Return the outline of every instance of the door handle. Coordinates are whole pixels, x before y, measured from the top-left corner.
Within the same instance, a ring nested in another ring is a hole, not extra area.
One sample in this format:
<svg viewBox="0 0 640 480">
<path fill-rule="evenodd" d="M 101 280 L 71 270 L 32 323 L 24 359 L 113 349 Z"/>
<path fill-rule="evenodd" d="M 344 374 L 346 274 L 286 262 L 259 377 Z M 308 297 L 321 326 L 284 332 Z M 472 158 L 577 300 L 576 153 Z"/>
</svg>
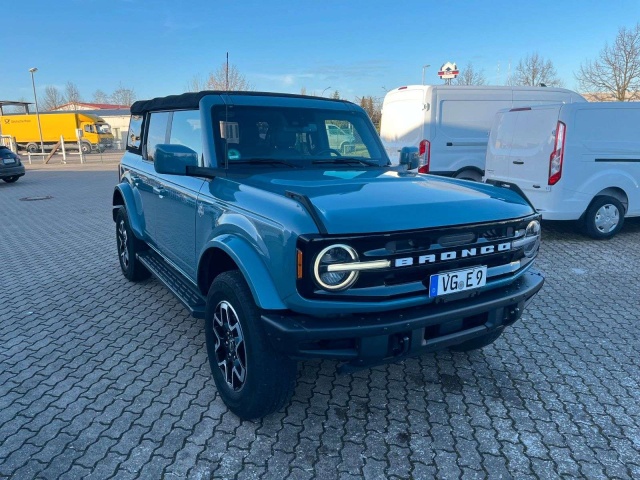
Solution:
<svg viewBox="0 0 640 480">
<path fill-rule="evenodd" d="M 513 161 L 513 164 L 519 165 L 523 165 L 524 163 L 525 162 L 520 160 L 517 160 Z"/>
<path fill-rule="evenodd" d="M 163 198 L 166 191 L 163 187 L 153 187 L 152 189 L 154 194 L 156 194 L 161 198 Z"/>
</svg>

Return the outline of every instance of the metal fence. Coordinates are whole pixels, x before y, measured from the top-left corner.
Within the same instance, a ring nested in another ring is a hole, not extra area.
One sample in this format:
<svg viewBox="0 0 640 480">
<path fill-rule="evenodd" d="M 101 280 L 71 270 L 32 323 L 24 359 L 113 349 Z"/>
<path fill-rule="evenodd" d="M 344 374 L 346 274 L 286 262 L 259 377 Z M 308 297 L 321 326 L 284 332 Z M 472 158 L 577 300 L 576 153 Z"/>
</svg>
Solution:
<svg viewBox="0 0 640 480">
<path fill-rule="evenodd" d="M 124 153 L 124 145 L 122 141 L 115 141 L 111 147 L 103 150 L 94 150 L 89 153 L 83 153 L 80 145 L 74 142 L 66 142 L 61 138 L 60 146 L 53 151 L 46 151 L 43 153 L 33 153 L 26 151 L 18 151 L 14 142 L 10 145 L 6 145 L 21 156 L 24 162 L 30 164 L 38 163 L 47 164 L 64 164 L 109 163 L 118 162 Z"/>
</svg>

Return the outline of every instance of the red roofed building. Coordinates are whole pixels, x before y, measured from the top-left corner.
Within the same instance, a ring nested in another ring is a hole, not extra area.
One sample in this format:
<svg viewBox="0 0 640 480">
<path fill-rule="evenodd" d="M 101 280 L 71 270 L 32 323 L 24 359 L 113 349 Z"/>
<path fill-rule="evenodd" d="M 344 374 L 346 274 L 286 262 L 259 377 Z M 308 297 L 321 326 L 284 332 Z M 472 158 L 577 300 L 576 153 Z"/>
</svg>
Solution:
<svg viewBox="0 0 640 480">
<path fill-rule="evenodd" d="M 67 103 L 58 107 L 52 110 L 56 111 L 65 110 L 63 111 L 72 110 L 120 110 L 129 109 L 129 105 L 122 105 L 108 104 L 98 103 L 76 102 L 71 103 Z"/>
</svg>

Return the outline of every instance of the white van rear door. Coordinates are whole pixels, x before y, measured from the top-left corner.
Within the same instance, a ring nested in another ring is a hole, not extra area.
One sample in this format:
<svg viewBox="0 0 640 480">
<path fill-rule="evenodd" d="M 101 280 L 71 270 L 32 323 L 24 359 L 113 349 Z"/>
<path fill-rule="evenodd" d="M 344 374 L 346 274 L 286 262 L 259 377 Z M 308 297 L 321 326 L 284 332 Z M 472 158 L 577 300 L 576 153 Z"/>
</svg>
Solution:
<svg viewBox="0 0 640 480">
<path fill-rule="evenodd" d="M 386 95 L 384 100 L 381 121 L 380 136 L 386 151 L 393 164 L 399 164 L 399 152 L 403 147 L 410 146 L 418 147 L 420 142 L 425 138 L 425 123 L 428 123 L 425 95 L 426 88 L 413 89 L 409 87 L 401 90 L 393 90 Z"/>
<path fill-rule="evenodd" d="M 522 190 L 549 191 L 548 185 L 550 156 L 554 149 L 556 129 L 559 115 L 560 105 L 553 106 L 524 109 L 518 112 L 513 140 L 510 153 L 510 176 L 513 182 L 519 185 Z"/>
<path fill-rule="evenodd" d="M 490 133 L 486 157 L 485 178 L 498 180 L 509 181 L 510 177 L 510 158 L 511 146 L 515 129 L 518 111 L 501 111 L 496 114 Z"/>
</svg>

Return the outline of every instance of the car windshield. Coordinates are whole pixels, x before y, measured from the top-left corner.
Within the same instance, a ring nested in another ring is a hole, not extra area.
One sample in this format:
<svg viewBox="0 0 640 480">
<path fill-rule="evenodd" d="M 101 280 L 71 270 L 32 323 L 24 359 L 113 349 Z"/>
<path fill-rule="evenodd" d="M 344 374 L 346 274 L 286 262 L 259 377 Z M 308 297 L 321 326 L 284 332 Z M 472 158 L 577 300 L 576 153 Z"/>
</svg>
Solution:
<svg viewBox="0 0 640 480">
<path fill-rule="evenodd" d="M 15 158 L 15 154 L 10 150 L 5 148 L 0 148 L 0 158 L 4 159 L 7 158 Z"/>
<path fill-rule="evenodd" d="M 278 168 L 302 167 L 307 168 L 321 168 L 331 165 L 347 167 L 372 167 L 387 166 L 388 159 L 366 114 L 361 112 L 339 111 L 328 109 L 306 108 L 241 106 L 217 106 L 212 109 L 216 153 L 222 167 L 225 160 L 230 168 L 243 165 L 263 165 Z"/>
<path fill-rule="evenodd" d="M 99 134 L 107 134 L 111 133 L 110 126 L 107 124 L 96 124 L 97 130 Z"/>
</svg>

